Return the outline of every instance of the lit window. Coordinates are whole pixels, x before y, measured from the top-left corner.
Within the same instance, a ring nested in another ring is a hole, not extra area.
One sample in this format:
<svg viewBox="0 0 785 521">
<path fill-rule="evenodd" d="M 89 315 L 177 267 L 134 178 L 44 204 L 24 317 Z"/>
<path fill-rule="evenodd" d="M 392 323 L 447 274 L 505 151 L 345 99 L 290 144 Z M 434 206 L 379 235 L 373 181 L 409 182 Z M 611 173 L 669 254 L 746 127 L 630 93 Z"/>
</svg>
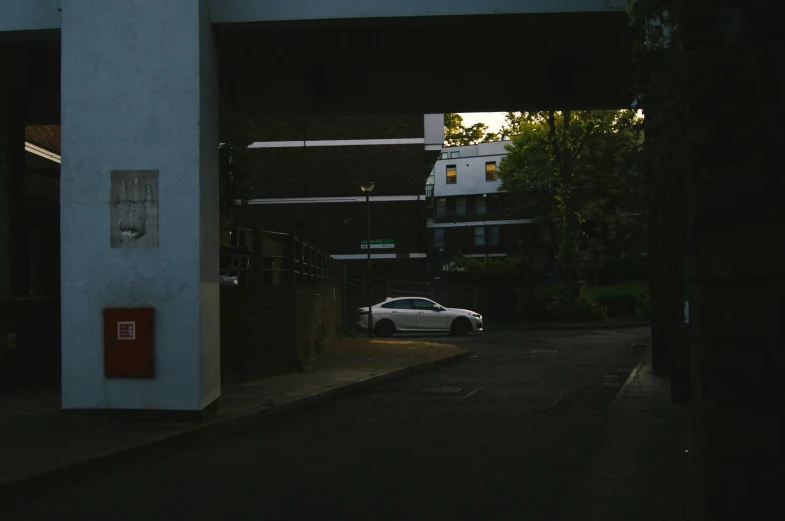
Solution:
<svg viewBox="0 0 785 521">
<path fill-rule="evenodd" d="M 485 171 L 486 181 L 496 181 L 497 177 L 496 176 L 496 162 L 486 162 L 485 167 Z"/>
<path fill-rule="evenodd" d="M 487 233 L 488 237 L 487 237 L 489 245 L 500 245 L 499 226 L 489 226 L 487 229 Z"/>
<path fill-rule="evenodd" d="M 485 197 L 481 196 L 480 196 L 476 198 L 475 205 L 475 211 L 477 215 L 483 215 L 487 212 L 486 211 Z"/>
<path fill-rule="evenodd" d="M 436 201 L 436 216 L 437 218 L 441 218 L 445 216 L 446 210 L 446 199 L 444 198 L 438 198 Z"/>
<path fill-rule="evenodd" d="M 465 216 L 466 214 L 466 201 L 465 197 L 460 197 L 456 199 L 456 215 L 461 216 Z"/>
<path fill-rule="evenodd" d="M 444 228 L 434 228 L 434 248 L 444 248 L 445 244 L 444 238 L 445 232 Z"/>
<path fill-rule="evenodd" d="M 446 168 L 446 184 L 457 184 L 457 165 L 448 165 Z"/>
<path fill-rule="evenodd" d="M 475 227 L 474 232 L 474 242 L 475 246 L 480 246 L 485 245 L 485 227 Z"/>
<path fill-rule="evenodd" d="M 450 154 L 450 158 L 459 158 L 460 156 L 460 151 L 451 151 Z"/>
</svg>

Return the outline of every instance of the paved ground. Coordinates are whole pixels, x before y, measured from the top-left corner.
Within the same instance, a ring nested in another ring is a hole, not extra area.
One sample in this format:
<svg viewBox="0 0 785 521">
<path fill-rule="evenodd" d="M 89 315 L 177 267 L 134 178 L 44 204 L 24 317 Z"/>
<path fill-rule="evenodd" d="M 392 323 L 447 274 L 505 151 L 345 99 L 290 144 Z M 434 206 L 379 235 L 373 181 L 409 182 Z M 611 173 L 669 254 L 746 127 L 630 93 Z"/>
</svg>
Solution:
<svg viewBox="0 0 785 521">
<path fill-rule="evenodd" d="M 370 519 L 453 520 L 499 519 L 570 520 L 590 519 L 579 499 L 593 496 L 591 491 L 581 492 L 588 470 L 603 456 L 596 450 L 598 435 L 608 420 L 607 409 L 647 344 L 647 329 L 627 329 L 618 331 L 566 332 L 492 332 L 458 341 L 473 351 L 471 361 L 379 386 L 301 414 L 277 420 L 202 447 L 178 451 L 156 461 L 144 462 L 92 477 L 0 514 L 3 521 L 77 517 L 81 519 L 227 519 L 251 517 L 274 520 L 366 518 Z"/>
<path fill-rule="evenodd" d="M 152 444 L 182 446 L 186 440 L 192 444 L 194 439 L 226 434 L 258 419 L 307 405 L 336 393 L 347 392 L 353 387 L 366 385 L 378 380 L 413 371 L 430 369 L 430 364 L 437 364 L 465 355 L 465 350 L 448 344 L 411 346 L 409 342 L 403 352 L 388 352 L 397 345 L 379 347 L 374 339 L 372 356 L 365 354 L 324 354 L 308 372 L 285 374 L 228 386 L 222 389 L 221 405 L 217 413 L 204 423 L 186 423 L 163 419 L 139 421 L 87 414 L 65 416 L 60 410 L 59 391 L 55 389 L 21 390 L 0 393 L 0 506 L 6 496 L 17 497 L 20 489 L 26 493 L 39 489 L 42 485 L 28 486 L 29 479 L 47 478 L 46 487 L 51 487 L 64 478 L 72 479 L 74 474 L 81 474 L 86 462 L 96 463 L 116 465 L 119 452 L 127 459 L 136 459 L 140 452 L 146 457 L 150 456 Z M 428 348 L 428 355 L 418 354 L 420 350 Z M 80 466 L 80 472 L 75 472 L 74 466 Z M 366 352 L 370 349 L 365 338 Z"/>
</svg>

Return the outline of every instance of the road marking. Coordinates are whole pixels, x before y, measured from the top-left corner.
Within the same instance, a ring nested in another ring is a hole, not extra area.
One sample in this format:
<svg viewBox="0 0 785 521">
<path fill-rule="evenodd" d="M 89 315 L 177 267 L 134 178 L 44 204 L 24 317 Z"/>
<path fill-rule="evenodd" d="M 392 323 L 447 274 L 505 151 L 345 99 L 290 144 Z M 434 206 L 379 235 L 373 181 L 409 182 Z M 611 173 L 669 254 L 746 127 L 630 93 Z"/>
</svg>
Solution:
<svg viewBox="0 0 785 521">
<path fill-rule="evenodd" d="M 482 387 L 479 387 L 474 389 L 466 395 L 458 397 L 461 399 L 465 399 L 468 398 L 477 393 L 483 389 Z"/>
<path fill-rule="evenodd" d="M 551 409 L 555 407 L 568 392 L 571 390 L 567 388 L 560 391 L 555 398 L 550 401 L 540 412 L 546 414 L 552 414 Z"/>
<path fill-rule="evenodd" d="M 558 349 L 536 349 L 531 351 L 531 354 L 542 354 L 540 353 L 549 354 L 556 354 L 558 351 Z"/>
<path fill-rule="evenodd" d="M 456 394 L 462 391 L 462 389 L 458 387 L 446 386 L 439 386 L 441 387 L 420 388 L 419 391 L 423 393 L 430 394 Z"/>
</svg>

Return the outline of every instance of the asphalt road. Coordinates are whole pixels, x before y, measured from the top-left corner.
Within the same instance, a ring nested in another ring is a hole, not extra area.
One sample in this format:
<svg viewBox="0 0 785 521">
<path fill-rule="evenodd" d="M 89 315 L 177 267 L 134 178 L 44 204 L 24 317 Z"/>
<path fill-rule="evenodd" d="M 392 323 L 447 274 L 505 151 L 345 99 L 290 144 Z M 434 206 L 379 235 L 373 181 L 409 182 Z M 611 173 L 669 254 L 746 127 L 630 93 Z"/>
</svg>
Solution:
<svg viewBox="0 0 785 521">
<path fill-rule="evenodd" d="M 298 415 L 279 419 L 209 445 L 170 454 L 158 461 L 144 462 L 59 489 L 0 515 L 3 521 L 69 519 L 113 521 L 146 519 L 381 520 L 556 520 L 555 512 L 587 458 L 605 411 L 649 342 L 646 328 L 611 331 L 495 332 L 454 340 L 472 350 L 470 361 L 376 387 Z"/>
</svg>

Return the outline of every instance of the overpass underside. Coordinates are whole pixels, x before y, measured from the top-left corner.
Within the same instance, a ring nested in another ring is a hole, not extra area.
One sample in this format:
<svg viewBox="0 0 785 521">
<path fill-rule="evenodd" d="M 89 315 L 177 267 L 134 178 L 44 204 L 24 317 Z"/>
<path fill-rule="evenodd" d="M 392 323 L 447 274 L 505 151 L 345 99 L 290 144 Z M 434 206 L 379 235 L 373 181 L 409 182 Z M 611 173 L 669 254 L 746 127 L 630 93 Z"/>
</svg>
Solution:
<svg viewBox="0 0 785 521">
<path fill-rule="evenodd" d="M 624 13 L 611 11 L 455 16 L 408 16 L 261 22 L 238 20 L 216 23 L 216 10 L 205 1 L 150 0 L 143 3 L 62 2 L 62 15 L 38 32 L 1 32 L 6 20 L 0 21 L 0 59 L 6 71 L 0 93 L 0 149 L 13 150 L 24 125 L 60 125 L 62 160 L 60 167 L 60 261 L 62 324 L 62 406 L 67 409 L 156 409 L 202 411 L 220 396 L 218 287 L 218 131 L 220 118 L 277 114 L 429 114 L 445 112 L 624 107 L 630 104 L 626 74 L 631 40 Z M 118 380 L 105 378 L 102 365 L 102 309 L 149 306 L 156 310 L 155 378 Z M 8 178 L 23 160 L 0 154 L 0 173 Z M 146 225 L 125 229 L 139 217 L 131 210 L 144 207 Z M 9 253 L 12 240 L 4 238 L 1 250 Z M 455 4 L 433 0 L 445 10 Z M 379 3 L 380 12 L 396 3 Z M 51 4 L 40 0 L 19 6 Z"/>
<path fill-rule="evenodd" d="M 325 113 L 439 113 L 558 109 L 621 108 L 631 105 L 628 71 L 632 38 L 623 12 L 600 12 L 354 19 L 232 23 L 213 24 L 212 28 L 217 49 L 222 116 Z M 12 84 L 18 87 L 25 103 L 27 124 L 55 124 L 60 123 L 61 46 L 59 29 L 26 33 L 0 33 L 0 58 Z"/>
</svg>

